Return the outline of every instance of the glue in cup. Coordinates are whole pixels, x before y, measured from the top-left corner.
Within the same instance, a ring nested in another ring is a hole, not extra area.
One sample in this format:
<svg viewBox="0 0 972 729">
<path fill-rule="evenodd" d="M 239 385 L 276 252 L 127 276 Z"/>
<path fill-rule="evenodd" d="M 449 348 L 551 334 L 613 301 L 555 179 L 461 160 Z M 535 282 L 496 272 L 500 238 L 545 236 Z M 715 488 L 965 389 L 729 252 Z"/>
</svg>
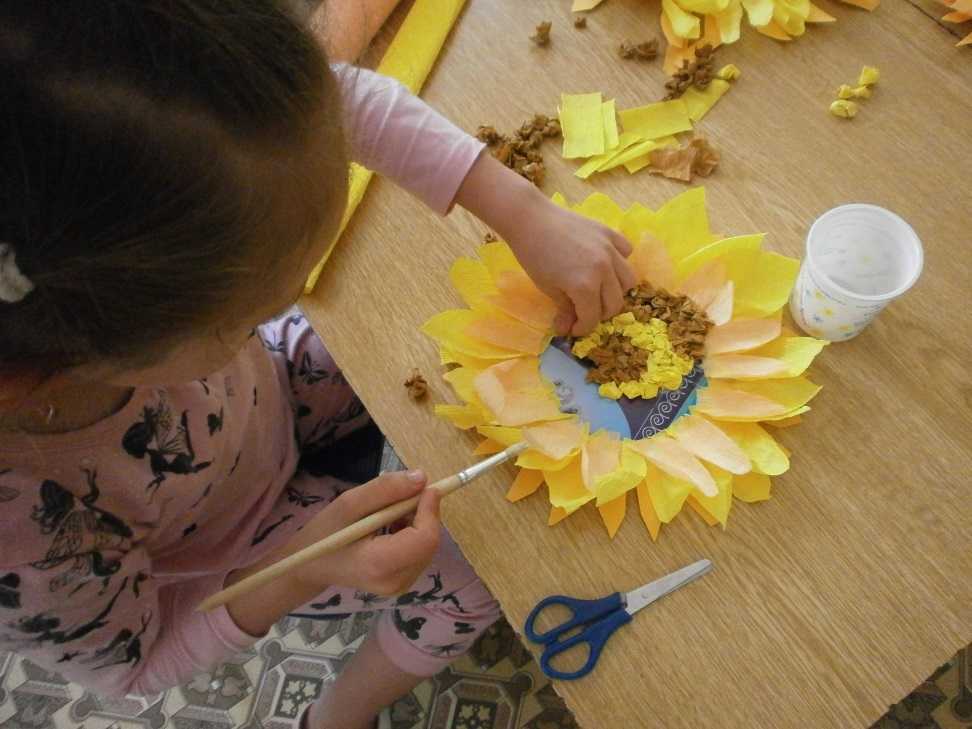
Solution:
<svg viewBox="0 0 972 729">
<path fill-rule="evenodd" d="M 801 329 L 813 336 L 833 341 L 847 340 L 859 334 L 886 305 L 909 290 L 917 280 L 923 267 L 923 249 L 917 234 L 901 217 L 881 207 L 865 204 L 849 204 L 829 210 L 814 222 L 806 238 L 806 252 L 790 300 L 791 314 Z"/>
</svg>

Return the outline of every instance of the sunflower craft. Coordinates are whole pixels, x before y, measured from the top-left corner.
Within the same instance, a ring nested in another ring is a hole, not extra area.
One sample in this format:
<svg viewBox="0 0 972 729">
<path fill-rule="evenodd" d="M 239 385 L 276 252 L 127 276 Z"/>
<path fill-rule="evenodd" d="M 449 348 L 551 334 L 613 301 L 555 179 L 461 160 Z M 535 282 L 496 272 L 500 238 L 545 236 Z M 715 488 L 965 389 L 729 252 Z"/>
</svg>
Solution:
<svg viewBox="0 0 972 729">
<path fill-rule="evenodd" d="M 463 404 L 438 404 L 435 411 L 461 429 L 474 429 L 485 438 L 475 452 L 486 455 L 523 440 L 531 446 L 516 461 L 519 471 L 506 498 L 514 502 L 548 486 L 551 526 L 593 501 L 613 538 L 625 515 L 628 491 L 636 491 L 640 514 L 653 539 L 687 504 L 710 524 L 725 526 L 733 498 L 750 503 L 770 498 L 771 478 L 789 469 L 789 454 L 760 423 L 782 428 L 797 423 L 820 388 L 803 375 L 827 342 L 794 334 L 783 327 L 780 317 L 798 272 L 799 261 L 762 249 L 763 234 L 723 238 L 710 232 L 703 188 L 693 188 L 672 199 L 656 212 L 636 203 L 625 211 L 600 192 L 571 209 L 622 232 L 635 246 L 630 261 L 642 284 L 627 294 L 625 311 L 578 339 L 554 338 L 555 303 L 534 286 L 504 241 L 487 242 L 478 249 L 478 259 L 459 258 L 452 267 L 449 278 L 468 308 L 443 311 L 425 323 L 421 330 L 439 344 L 441 363 L 454 366 L 443 375 Z"/>
</svg>

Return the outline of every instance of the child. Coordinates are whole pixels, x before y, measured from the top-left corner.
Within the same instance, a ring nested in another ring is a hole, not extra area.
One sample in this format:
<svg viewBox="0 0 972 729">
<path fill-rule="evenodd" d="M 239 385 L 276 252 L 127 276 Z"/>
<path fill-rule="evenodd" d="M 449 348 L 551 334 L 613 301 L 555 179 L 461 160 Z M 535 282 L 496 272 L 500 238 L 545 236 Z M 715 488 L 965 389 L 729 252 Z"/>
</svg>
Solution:
<svg viewBox="0 0 972 729">
<path fill-rule="evenodd" d="M 92 0 L 81 4 L 34 0 L 0 5 L 0 347 L 0 645 L 105 694 L 152 693 L 177 684 L 251 644 L 287 613 L 317 616 L 378 609 L 378 626 L 304 722 L 313 729 L 358 729 L 369 726 L 377 711 L 455 658 L 499 615 L 496 605 L 439 525 L 436 496 L 425 491 L 411 526 L 355 544 L 208 614 L 194 612 L 199 600 L 376 509 L 420 492 L 427 481 L 422 471 L 384 475 L 359 488 L 298 470 L 299 455 L 333 443 L 367 422 L 367 415 L 299 311 L 264 323 L 290 307 L 337 226 L 346 199 L 347 155 L 401 184 L 442 215 L 458 202 L 506 239 L 534 280 L 560 304 L 557 326 L 582 333 L 621 308 L 622 291 L 634 284 L 622 236 L 560 208 L 482 151 L 482 146 L 390 80 L 344 66 L 330 67 L 312 35 L 273 0 Z"/>
</svg>

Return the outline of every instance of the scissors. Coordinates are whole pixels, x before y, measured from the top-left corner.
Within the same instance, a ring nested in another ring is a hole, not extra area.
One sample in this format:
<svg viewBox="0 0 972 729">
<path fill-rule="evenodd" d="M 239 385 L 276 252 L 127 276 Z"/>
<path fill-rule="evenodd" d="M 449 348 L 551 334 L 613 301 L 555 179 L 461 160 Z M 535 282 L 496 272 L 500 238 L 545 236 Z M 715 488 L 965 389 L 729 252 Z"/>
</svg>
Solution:
<svg viewBox="0 0 972 729">
<path fill-rule="evenodd" d="M 631 621 L 633 615 L 657 600 L 709 572 L 713 566 L 711 560 L 703 559 L 625 594 L 618 592 L 597 600 L 587 600 L 558 595 L 549 596 L 538 603 L 528 616 L 525 625 L 525 634 L 534 643 L 545 645 L 540 662 L 542 671 L 549 677 L 564 680 L 574 680 L 587 675 L 594 668 L 609 637 L 621 626 Z M 590 649 L 587 661 L 579 670 L 563 673 L 549 664 L 554 657 L 581 643 L 587 643 Z M 535 622 L 539 614 L 550 605 L 560 605 L 568 608 L 572 614 L 571 618 L 544 633 L 536 633 Z M 578 628 L 583 628 L 580 632 L 569 637 L 562 636 Z"/>
</svg>

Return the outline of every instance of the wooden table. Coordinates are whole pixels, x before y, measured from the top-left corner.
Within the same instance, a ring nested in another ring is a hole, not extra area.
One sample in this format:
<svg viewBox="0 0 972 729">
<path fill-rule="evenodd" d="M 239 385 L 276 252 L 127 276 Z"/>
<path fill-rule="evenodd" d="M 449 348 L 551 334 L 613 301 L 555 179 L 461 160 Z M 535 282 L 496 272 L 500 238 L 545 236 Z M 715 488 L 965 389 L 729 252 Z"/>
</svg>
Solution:
<svg viewBox="0 0 972 729">
<path fill-rule="evenodd" d="M 548 507 L 542 494 L 514 506 L 502 499 L 513 469 L 489 477 L 444 505 L 445 521 L 516 627 L 539 598 L 554 592 L 591 597 L 636 585 L 705 555 L 715 561 L 715 572 L 643 613 L 614 640 L 591 677 L 556 687 L 586 729 L 737 727 L 821 729 L 867 726 L 972 637 L 972 416 L 969 176 L 972 172 L 972 51 L 953 48 L 956 38 L 934 19 L 938 4 L 888 0 L 875 14 L 820 0 L 838 23 L 813 27 L 795 43 L 781 44 L 744 27 L 743 41 L 719 51 L 718 61 L 737 63 L 744 75 L 700 127 L 724 155 L 719 171 L 706 182 L 713 228 L 731 234 L 767 230 L 769 248 L 798 257 L 810 221 L 832 206 L 855 200 L 893 208 L 914 226 L 926 246 L 925 272 L 917 288 L 887 310 L 856 340 L 827 348 L 810 373 L 825 388 L 800 427 L 782 432 L 781 439 L 795 454 L 791 471 L 775 481 L 774 498 L 760 505 L 736 504 L 727 531 L 708 527 L 688 509 L 652 544 L 632 505 L 617 538 L 610 542 L 591 508 L 550 529 L 545 524 Z M 456 400 L 440 378 L 434 346 L 417 329 L 428 316 L 460 303 L 446 281 L 450 263 L 476 246 L 486 228 L 462 211 L 440 220 L 386 180 L 376 180 L 305 307 L 347 376 L 403 459 L 439 477 L 469 463 L 473 438 L 434 418 L 430 405 L 411 404 L 401 383 L 414 365 L 432 381 L 432 401 Z M 471 0 L 422 96 L 469 130 L 484 122 L 511 130 L 535 111 L 553 112 L 561 92 L 601 91 L 623 108 L 658 99 L 664 78 L 660 65 L 620 61 L 614 50 L 620 41 L 658 36 L 657 2 L 610 0 L 590 15 L 586 31 L 572 28 L 566 0 Z M 581 182 L 549 143 L 547 192 L 563 191 L 572 202 L 600 189 L 624 205 L 637 201 L 656 207 L 684 188 L 679 183 L 620 170 Z M 837 120 L 826 112 L 838 84 L 854 81 L 864 63 L 881 67 L 882 82 L 854 121 Z M 535 48 L 527 39 L 537 21 L 554 21 L 551 47 Z"/>
</svg>

